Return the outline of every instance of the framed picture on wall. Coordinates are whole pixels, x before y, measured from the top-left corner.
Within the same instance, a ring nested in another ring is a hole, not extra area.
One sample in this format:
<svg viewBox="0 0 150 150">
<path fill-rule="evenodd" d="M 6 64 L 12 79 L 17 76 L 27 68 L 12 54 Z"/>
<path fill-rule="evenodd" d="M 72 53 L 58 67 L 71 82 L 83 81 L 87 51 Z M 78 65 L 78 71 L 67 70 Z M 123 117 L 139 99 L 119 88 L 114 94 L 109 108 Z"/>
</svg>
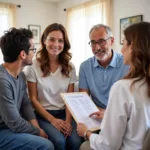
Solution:
<svg viewBox="0 0 150 150">
<path fill-rule="evenodd" d="M 134 16 L 120 19 L 120 44 L 123 44 L 123 42 L 122 42 L 124 38 L 124 34 L 123 33 L 126 28 L 131 25 L 135 23 L 141 22 L 143 19 L 142 15 L 136 15 L 138 16 Z"/>
<path fill-rule="evenodd" d="M 33 35 L 33 40 L 34 44 L 39 44 L 40 42 L 41 30 L 41 26 L 39 25 L 28 25 L 28 29 L 30 29 L 32 31 Z"/>
</svg>

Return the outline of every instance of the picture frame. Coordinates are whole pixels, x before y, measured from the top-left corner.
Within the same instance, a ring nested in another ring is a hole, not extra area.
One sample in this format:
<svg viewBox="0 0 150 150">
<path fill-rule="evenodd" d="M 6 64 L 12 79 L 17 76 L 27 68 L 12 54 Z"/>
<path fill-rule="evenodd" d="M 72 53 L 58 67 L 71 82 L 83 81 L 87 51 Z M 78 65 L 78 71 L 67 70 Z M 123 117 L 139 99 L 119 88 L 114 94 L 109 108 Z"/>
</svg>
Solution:
<svg viewBox="0 0 150 150">
<path fill-rule="evenodd" d="M 33 43 L 35 44 L 39 44 L 40 42 L 41 30 L 41 26 L 39 25 L 28 25 L 28 29 L 30 29 L 32 31 L 33 35 Z"/>
<path fill-rule="evenodd" d="M 120 19 L 120 44 L 123 44 L 123 42 L 122 42 L 124 38 L 124 33 L 123 33 L 126 28 L 131 25 L 135 23 L 137 23 L 143 21 L 143 16 L 141 15 L 135 15 L 137 16 L 133 16 L 125 18 Z"/>
</svg>

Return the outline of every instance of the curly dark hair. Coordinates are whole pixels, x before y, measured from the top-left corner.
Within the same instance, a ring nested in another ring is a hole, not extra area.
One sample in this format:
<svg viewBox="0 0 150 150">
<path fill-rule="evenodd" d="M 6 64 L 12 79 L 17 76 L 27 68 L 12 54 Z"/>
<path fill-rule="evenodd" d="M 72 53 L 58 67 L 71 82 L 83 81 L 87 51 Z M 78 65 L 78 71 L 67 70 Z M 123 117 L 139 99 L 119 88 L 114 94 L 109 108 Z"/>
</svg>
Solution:
<svg viewBox="0 0 150 150">
<path fill-rule="evenodd" d="M 69 63 L 70 59 L 71 61 L 72 56 L 70 52 L 69 53 L 70 48 L 70 44 L 66 30 L 62 25 L 57 23 L 54 23 L 48 26 L 47 27 L 43 33 L 41 39 L 41 47 L 39 51 L 37 52 L 36 57 L 36 58 L 40 64 L 40 67 L 43 73 L 43 77 L 50 75 L 51 71 L 49 70 L 51 70 L 49 62 L 50 62 L 48 55 L 48 53 L 46 49 L 46 47 L 44 43 L 45 40 L 50 32 L 55 31 L 61 31 L 63 35 L 64 41 L 64 47 L 63 51 L 59 54 L 59 58 L 58 59 L 60 65 L 61 63 L 62 68 L 61 72 L 63 72 L 61 73 L 67 77 L 69 77 L 69 74 L 72 69 L 71 65 Z"/>
<path fill-rule="evenodd" d="M 132 84 L 132 85 L 136 82 L 141 80 L 144 79 L 148 86 L 148 95 L 150 98 L 150 23 L 148 22 L 139 22 L 141 23 L 134 24 L 125 29 L 124 33 L 125 37 L 126 41 L 127 39 L 127 43 L 129 46 L 132 42 L 132 50 L 131 61 L 132 63 L 131 68 L 129 74 L 124 78 L 126 79 L 137 78 Z"/>
<path fill-rule="evenodd" d="M 2 51 L 2 53 L 4 57 L 4 62 L 13 62 L 17 60 L 18 58 L 18 56 L 23 49 L 27 55 L 29 53 L 29 49 L 31 45 L 29 41 L 29 39 L 33 38 L 33 36 L 32 32 L 28 29 L 22 28 L 18 29 L 14 28 L 10 28 L 9 30 L 4 32 L 4 34 L 0 39 L 0 47 Z"/>
</svg>

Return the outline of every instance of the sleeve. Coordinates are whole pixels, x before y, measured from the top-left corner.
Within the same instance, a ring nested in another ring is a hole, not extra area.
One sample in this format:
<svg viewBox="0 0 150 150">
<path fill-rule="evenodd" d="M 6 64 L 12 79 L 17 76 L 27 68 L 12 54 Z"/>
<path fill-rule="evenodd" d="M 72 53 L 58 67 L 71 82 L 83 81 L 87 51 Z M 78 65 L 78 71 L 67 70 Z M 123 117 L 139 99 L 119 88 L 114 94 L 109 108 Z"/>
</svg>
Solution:
<svg viewBox="0 0 150 150">
<path fill-rule="evenodd" d="M 31 119 L 36 119 L 33 109 L 31 102 L 28 97 L 28 95 L 26 91 L 24 93 L 22 104 L 20 110 L 22 117 L 28 121 L 33 120 Z"/>
<path fill-rule="evenodd" d="M 24 90 L 21 91 L 24 92 L 21 106 L 20 110 L 22 117 L 28 121 L 33 120 L 31 119 L 36 119 L 35 115 L 33 111 L 33 108 L 30 100 L 29 99 L 27 92 L 27 87 L 25 83 L 25 82 L 24 83 Z M 25 81 L 25 76 L 22 72 L 22 77 L 23 77 L 22 81 L 24 81 Z"/>
<path fill-rule="evenodd" d="M 0 95 L 0 115 L 3 121 L 6 125 L 12 132 L 21 133 L 28 133 L 32 134 L 39 135 L 39 129 L 34 127 L 34 126 L 29 123 L 29 122 L 22 118 L 18 109 L 16 105 L 21 102 L 18 101 L 18 102 L 15 101 L 14 96 L 13 90 L 10 84 L 7 80 L 3 79 L 0 79 L 0 88 L 1 86 Z"/>
<path fill-rule="evenodd" d="M 79 88 L 88 89 L 89 89 L 89 87 L 87 81 L 85 69 L 85 65 L 83 62 L 80 66 L 79 73 Z"/>
<path fill-rule="evenodd" d="M 76 72 L 75 66 L 71 63 L 72 69 L 71 73 L 70 74 L 70 83 L 69 84 L 75 83 L 77 81 Z"/>
<path fill-rule="evenodd" d="M 28 66 L 24 69 L 24 73 L 26 77 L 26 79 L 27 81 L 36 82 L 36 75 L 33 64 L 32 66 Z"/>
<path fill-rule="evenodd" d="M 119 150 L 122 144 L 122 142 L 125 132 L 127 124 L 129 113 L 130 111 L 128 110 L 129 106 L 127 105 L 129 105 L 127 101 L 129 100 L 131 95 L 129 89 L 124 88 L 123 84 L 115 83 L 110 92 L 109 100 L 107 108 L 101 125 L 101 132 L 98 134 L 92 134 L 90 137 L 90 147 L 96 150 Z"/>
</svg>

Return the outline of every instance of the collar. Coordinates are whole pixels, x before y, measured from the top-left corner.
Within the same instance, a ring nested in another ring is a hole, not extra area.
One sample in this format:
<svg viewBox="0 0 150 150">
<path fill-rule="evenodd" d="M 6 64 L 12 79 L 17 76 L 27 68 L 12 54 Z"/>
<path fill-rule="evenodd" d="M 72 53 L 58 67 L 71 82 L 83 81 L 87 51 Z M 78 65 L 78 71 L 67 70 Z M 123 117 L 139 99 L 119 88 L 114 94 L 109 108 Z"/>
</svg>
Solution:
<svg viewBox="0 0 150 150">
<path fill-rule="evenodd" d="M 113 68 L 117 67 L 117 58 L 116 60 L 117 56 L 116 51 L 115 53 L 112 49 L 112 52 L 113 56 L 111 61 L 110 62 L 108 66 L 115 67 Z M 94 60 L 93 67 L 98 67 L 98 66 L 102 67 L 98 62 L 98 61 L 94 55 Z"/>
</svg>

